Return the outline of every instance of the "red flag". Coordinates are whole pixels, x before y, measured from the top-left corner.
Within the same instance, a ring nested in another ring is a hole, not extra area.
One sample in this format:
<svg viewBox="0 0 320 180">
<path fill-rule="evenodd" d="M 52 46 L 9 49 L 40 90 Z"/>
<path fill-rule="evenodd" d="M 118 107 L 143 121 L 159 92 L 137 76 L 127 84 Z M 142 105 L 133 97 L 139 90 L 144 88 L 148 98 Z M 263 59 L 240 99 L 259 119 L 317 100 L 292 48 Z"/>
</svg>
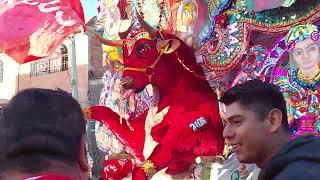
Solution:
<svg viewBox="0 0 320 180">
<path fill-rule="evenodd" d="M 74 33 L 81 28 L 85 28 L 84 19 L 84 14 L 80 0 L 0 0 L 0 51 L 2 51 L 14 59 L 19 63 L 25 63 L 31 61 L 50 55 L 69 35 Z"/>
</svg>

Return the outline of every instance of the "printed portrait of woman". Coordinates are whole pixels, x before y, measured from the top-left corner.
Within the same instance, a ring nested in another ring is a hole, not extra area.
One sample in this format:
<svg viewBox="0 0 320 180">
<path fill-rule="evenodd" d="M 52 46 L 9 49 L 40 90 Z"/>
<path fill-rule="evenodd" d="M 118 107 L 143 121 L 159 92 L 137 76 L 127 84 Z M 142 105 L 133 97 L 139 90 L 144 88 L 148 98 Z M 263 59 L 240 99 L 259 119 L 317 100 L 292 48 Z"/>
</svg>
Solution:
<svg viewBox="0 0 320 180">
<path fill-rule="evenodd" d="M 320 97 L 320 36 L 317 26 L 310 24 L 305 25 L 299 25 L 291 29 L 288 33 L 285 38 L 288 48 L 289 58 L 289 62 L 286 66 L 282 67 L 278 65 L 274 68 L 272 82 L 279 85 L 287 101 L 289 123 L 293 131 L 293 136 L 298 136 L 310 133 L 317 135 L 319 135 L 320 129 L 320 103 L 319 105 Z"/>
</svg>

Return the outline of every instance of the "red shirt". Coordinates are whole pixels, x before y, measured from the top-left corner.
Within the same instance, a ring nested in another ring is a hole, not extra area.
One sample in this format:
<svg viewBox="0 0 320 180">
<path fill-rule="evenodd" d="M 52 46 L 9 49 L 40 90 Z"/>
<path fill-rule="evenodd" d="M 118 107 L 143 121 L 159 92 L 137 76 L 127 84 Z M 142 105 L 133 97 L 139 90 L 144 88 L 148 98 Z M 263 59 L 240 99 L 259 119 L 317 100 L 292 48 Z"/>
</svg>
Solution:
<svg viewBox="0 0 320 180">
<path fill-rule="evenodd" d="M 22 180 L 76 180 L 76 178 L 63 175 L 53 174 L 41 174 L 34 176 L 25 178 Z"/>
</svg>

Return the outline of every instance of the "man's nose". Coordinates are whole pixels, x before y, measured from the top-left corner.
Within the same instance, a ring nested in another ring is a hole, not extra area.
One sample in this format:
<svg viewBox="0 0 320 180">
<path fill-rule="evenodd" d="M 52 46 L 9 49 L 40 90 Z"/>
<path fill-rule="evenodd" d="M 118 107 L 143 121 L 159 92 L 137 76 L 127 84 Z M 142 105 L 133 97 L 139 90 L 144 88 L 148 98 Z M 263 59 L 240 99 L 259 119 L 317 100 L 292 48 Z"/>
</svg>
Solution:
<svg viewBox="0 0 320 180">
<path fill-rule="evenodd" d="M 229 139 L 233 138 L 235 134 L 233 129 L 231 129 L 233 128 L 229 126 L 231 125 L 226 125 L 223 131 L 223 136 L 224 138 L 229 140 Z"/>
</svg>

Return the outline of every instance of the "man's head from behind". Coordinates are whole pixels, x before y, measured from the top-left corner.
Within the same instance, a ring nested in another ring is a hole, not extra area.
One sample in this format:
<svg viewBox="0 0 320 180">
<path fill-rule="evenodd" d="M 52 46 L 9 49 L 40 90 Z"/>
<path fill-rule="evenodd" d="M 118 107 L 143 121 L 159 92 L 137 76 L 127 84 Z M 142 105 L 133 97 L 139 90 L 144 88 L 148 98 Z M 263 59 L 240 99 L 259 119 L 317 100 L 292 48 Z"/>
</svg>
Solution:
<svg viewBox="0 0 320 180">
<path fill-rule="evenodd" d="M 68 167 L 76 171 L 70 173 L 78 178 L 87 176 L 88 167 L 87 166 L 85 150 L 85 121 L 79 104 L 67 93 L 61 90 L 37 89 L 28 89 L 18 93 L 9 103 L 3 107 L 0 113 L 0 134 L 1 138 L 0 145 L 0 175 L 5 176 L 9 173 L 15 173 L 27 175 L 46 173 L 64 173 L 59 171 L 57 165 Z M 50 169 L 54 169 L 55 172 L 50 172 Z"/>
<path fill-rule="evenodd" d="M 287 121 L 286 104 L 282 94 L 277 86 L 257 80 L 251 80 L 239 85 L 234 86 L 222 96 L 221 101 L 226 105 L 225 126 L 223 134 L 231 146 L 239 161 L 245 163 L 257 163 L 258 166 L 263 166 L 266 161 L 278 147 L 282 140 L 287 139 L 289 132 Z"/>
</svg>

